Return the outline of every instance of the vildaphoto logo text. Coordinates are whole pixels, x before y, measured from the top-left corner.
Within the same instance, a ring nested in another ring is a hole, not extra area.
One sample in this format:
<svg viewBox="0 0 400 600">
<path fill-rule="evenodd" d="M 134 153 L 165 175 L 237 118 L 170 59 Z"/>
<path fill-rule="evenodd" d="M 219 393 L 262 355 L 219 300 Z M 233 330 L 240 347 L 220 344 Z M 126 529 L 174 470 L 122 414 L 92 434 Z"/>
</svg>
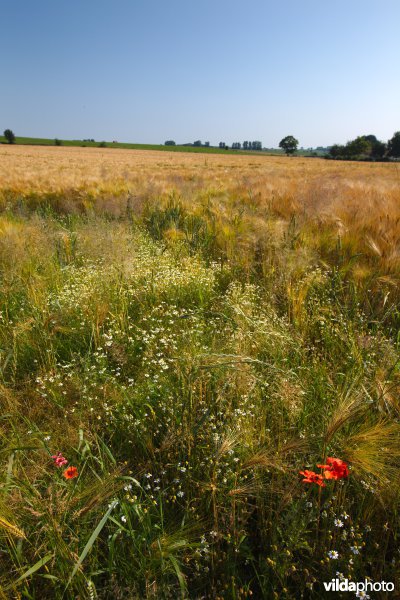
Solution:
<svg viewBox="0 0 400 600">
<path fill-rule="evenodd" d="M 374 592 L 385 591 L 391 592 L 394 591 L 394 583 L 382 581 L 383 582 L 374 582 L 366 580 L 363 582 L 354 582 L 347 579 L 341 579 L 337 578 L 332 580 L 329 582 L 323 582 L 326 591 L 336 592 L 341 591 L 347 591 L 360 593 L 361 592 L 376 591 Z M 359 596 L 363 598 L 367 596 Z"/>
</svg>

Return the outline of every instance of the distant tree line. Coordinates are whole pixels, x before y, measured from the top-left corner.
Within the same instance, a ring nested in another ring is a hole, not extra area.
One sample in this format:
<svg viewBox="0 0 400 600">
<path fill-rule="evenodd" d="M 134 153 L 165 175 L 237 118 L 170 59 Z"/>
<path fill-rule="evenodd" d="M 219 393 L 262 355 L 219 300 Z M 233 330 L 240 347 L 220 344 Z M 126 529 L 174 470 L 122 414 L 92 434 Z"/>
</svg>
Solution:
<svg viewBox="0 0 400 600">
<path fill-rule="evenodd" d="M 261 151 L 262 149 L 262 142 L 260 141 L 244 141 L 243 143 L 239 142 L 233 142 L 230 148 L 224 141 L 219 143 L 219 148 L 238 150 L 242 149 L 246 151 L 251 150 L 257 151 Z"/>
<path fill-rule="evenodd" d="M 383 161 L 396 159 L 400 159 L 400 131 L 396 131 L 393 135 L 386 143 L 377 139 L 374 134 L 359 136 L 353 140 L 348 141 L 345 145 L 335 144 L 327 148 L 317 148 L 317 150 L 326 151 L 325 158 L 339 160 L 350 160 Z M 297 150 L 299 142 L 294 136 L 290 135 L 284 138 L 280 141 L 279 146 L 288 156 L 294 154 Z M 243 143 L 239 142 L 232 143 L 231 147 L 233 150 L 258 151 L 262 150 L 262 141 L 244 141 Z M 4 137 L 9 144 L 15 144 L 16 138 L 14 133 L 10 128 L 4 131 Z M 192 143 L 181 144 L 184 146 L 203 147 L 210 147 L 210 143 L 208 140 L 203 144 L 201 140 L 197 140 Z M 218 148 L 228 150 L 230 147 L 224 142 L 219 142 Z M 167 146 L 176 146 L 175 140 L 168 140 L 163 143 Z M 62 145 L 62 141 L 56 137 L 53 142 L 57 146 Z M 102 141 L 97 146 L 101 148 L 107 147 L 106 142 Z M 91 138 L 82 141 L 94 143 L 95 139 Z M 317 156 L 316 151 L 311 154 Z"/>
<path fill-rule="evenodd" d="M 191 142 L 187 143 L 179 144 L 183 146 L 196 147 L 210 147 L 210 142 L 208 141 L 204 142 L 204 145 L 201 140 L 197 140 L 192 143 Z M 164 145 L 169 146 L 175 146 L 176 142 L 173 140 L 168 140 L 164 142 Z"/>
<path fill-rule="evenodd" d="M 387 143 L 378 140 L 375 135 L 369 135 L 359 136 L 353 140 L 351 140 L 344 145 L 335 144 L 329 148 L 328 158 L 339 160 L 362 160 L 381 161 L 396 158 L 400 158 L 400 131 L 397 131 Z"/>
<path fill-rule="evenodd" d="M 260 141 L 244 141 L 243 143 L 239 142 L 235 142 L 231 144 L 231 149 L 236 150 L 240 150 L 242 149 L 246 151 L 251 150 L 257 151 L 261 151 L 262 149 L 262 142 Z M 220 142 L 219 144 L 219 148 L 229 149 L 229 145 L 228 145 L 224 142 Z"/>
<path fill-rule="evenodd" d="M 367 135 L 359 136 L 343 145 L 336 144 L 326 148 L 318 146 L 317 151 L 324 154 L 326 158 L 340 160 L 361 160 L 382 161 L 400 158 L 400 131 L 395 133 L 391 139 L 386 143 L 381 141 L 374 135 Z M 222 141 L 217 145 L 221 149 L 229 150 L 227 149 L 250 151 L 262 151 L 262 141 L 253 141 L 233 142 L 231 146 Z M 297 152 L 299 142 L 294 136 L 290 135 L 282 139 L 279 143 L 279 147 L 289 156 Z M 204 146 L 209 147 L 211 143 L 207 142 L 203 144 L 199 139 L 191 143 L 183 144 L 183 146 L 190 146 L 199 147 Z M 176 142 L 172 140 L 167 140 L 164 145 L 176 145 Z M 310 156 L 318 156 L 318 153 L 314 151 Z M 310 147 L 309 152 L 313 151 Z"/>
<path fill-rule="evenodd" d="M 243 150 L 250 150 L 261 151 L 262 149 L 262 142 L 260 141 L 244 141 L 242 145 L 240 142 L 236 142 L 232 144 L 232 149 L 239 149 L 243 148 Z"/>
<path fill-rule="evenodd" d="M 230 149 L 239 150 L 243 148 L 243 150 L 255 150 L 262 151 L 262 141 L 244 141 L 243 143 L 239 142 L 235 142 L 230 146 L 224 142 L 219 142 L 218 147 L 221 149 Z M 202 144 L 201 140 L 197 140 L 192 143 L 188 143 L 182 144 L 182 146 L 205 147 L 210 147 L 210 142 L 207 141 Z M 164 146 L 175 146 L 176 142 L 173 140 L 168 140 L 164 142 Z"/>
</svg>

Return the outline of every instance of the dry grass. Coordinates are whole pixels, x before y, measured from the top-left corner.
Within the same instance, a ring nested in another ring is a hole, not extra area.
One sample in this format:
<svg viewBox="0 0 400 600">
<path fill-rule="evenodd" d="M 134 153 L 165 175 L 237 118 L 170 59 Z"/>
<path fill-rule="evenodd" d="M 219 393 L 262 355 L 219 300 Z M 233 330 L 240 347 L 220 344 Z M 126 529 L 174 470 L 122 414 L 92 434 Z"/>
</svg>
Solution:
<svg viewBox="0 0 400 600">
<path fill-rule="evenodd" d="M 60 209 L 69 212 L 80 211 L 95 207 L 100 212 L 108 211 L 118 217 L 128 209 L 139 213 L 146 201 L 159 201 L 174 191 L 183 203 L 197 210 L 205 210 L 232 226 L 232 221 L 240 215 L 247 244 L 282 234 L 288 221 L 295 216 L 299 224 L 306 223 L 307 245 L 329 248 L 339 237 L 350 255 L 362 252 L 373 262 L 385 263 L 387 273 L 398 272 L 400 252 L 400 173 L 398 165 L 386 163 L 352 163 L 300 158 L 191 154 L 133 150 L 12 146 L 2 145 L 0 149 L 0 196 L 3 206 L 22 198 L 34 198 L 38 204 L 43 196 Z M 353 268 L 355 277 L 363 279 L 369 275 L 356 263 Z"/>
<path fill-rule="evenodd" d="M 66 191 L 73 189 L 100 191 L 131 190 L 138 182 L 154 184 L 163 190 L 175 188 L 184 192 L 186 187 L 198 187 L 203 190 L 211 186 L 216 193 L 223 190 L 242 189 L 249 203 L 261 204 L 272 199 L 275 193 L 281 198 L 295 196 L 292 200 L 292 208 L 311 210 L 322 213 L 329 207 L 346 199 L 360 200 L 360 195 L 364 196 L 366 203 L 371 206 L 371 192 L 383 193 L 399 191 L 400 177 L 398 165 L 383 163 L 361 163 L 333 162 L 317 159 L 252 156 L 213 155 L 133 150 L 116 150 L 112 149 L 14 146 L 2 145 L 0 149 L 0 190 L 11 189 L 22 193 Z"/>
</svg>

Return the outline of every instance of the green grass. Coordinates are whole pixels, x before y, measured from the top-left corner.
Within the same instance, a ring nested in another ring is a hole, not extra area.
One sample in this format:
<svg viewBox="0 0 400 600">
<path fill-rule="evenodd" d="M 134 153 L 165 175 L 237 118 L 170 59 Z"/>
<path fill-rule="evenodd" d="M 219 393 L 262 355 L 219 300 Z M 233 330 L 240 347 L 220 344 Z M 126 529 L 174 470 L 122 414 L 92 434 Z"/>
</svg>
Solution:
<svg viewBox="0 0 400 600">
<path fill-rule="evenodd" d="M 179 146 L 181 145 L 169 146 L 153 144 L 118 143 L 109 142 L 105 142 L 107 148 L 135 149 L 144 150 L 153 150 L 177 152 L 184 152 L 228 154 L 255 154 L 250 152 L 230 150 L 224 150 L 219 148 L 207 147 Z M 15 143 L 23 145 L 32 145 L 55 146 L 55 139 L 37 138 L 17 137 Z M 68 147 L 99 147 L 102 141 L 90 142 L 85 142 L 81 140 L 60 140 L 62 145 Z M 5 137 L 0 136 L 0 142 L 6 143 Z M 277 154 L 281 154 L 278 150 Z M 257 152 L 256 154 L 264 154 Z"/>
<path fill-rule="evenodd" d="M 8 208 L 0 217 L 0 456 L 2 467 L 0 494 L 0 590 L 5 598 L 173 599 L 177 598 L 272 599 L 322 598 L 322 581 L 330 581 L 339 571 L 354 580 L 395 581 L 398 573 L 400 428 L 397 390 L 400 377 L 398 343 L 378 314 L 365 315 L 355 288 L 340 270 L 340 259 L 329 264 L 313 253 L 305 264 L 291 269 L 306 243 L 287 222 L 283 234 L 267 240 L 268 270 L 260 271 L 259 259 L 244 263 L 238 214 L 230 236 L 235 251 L 228 256 L 207 206 L 195 216 L 174 197 L 164 202 L 155 197 L 138 216 L 65 215 Z M 350 477 L 338 481 L 326 480 L 326 488 L 303 483 L 298 471 L 317 468 L 331 455 L 350 463 Z M 78 471 L 78 477 L 67 481 L 50 457 L 60 451 Z"/>
<path fill-rule="evenodd" d="M 153 144 L 118 143 L 109 142 L 105 142 L 107 148 L 135 149 L 138 150 L 152 150 L 174 152 L 192 152 L 196 153 L 227 154 L 251 155 L 280 156 L 285 155 L 280 149 L 270 149 L 261 152 L 257 151 L 232 150 L 230 149 L 226 150 L 215 147 L 207 147 L 203 146 L 199 147 L 178 145 L 174 146 L 169 146 Z M 16 137 L 15 143 L 22 145 L 32 145 L 55 146 L 55 139 L 20 137 Z M 62 146 L 69 147 L 98 147 L 103 141 L 89 142 L 85 142 L 81 140 L 60 140 Z M 297 155 L 302 156 L 309 156 L 310 152 L 298 150 Z M 6 143 L 4 136 L 0 136 L 0 143 Z"/>
</svg>

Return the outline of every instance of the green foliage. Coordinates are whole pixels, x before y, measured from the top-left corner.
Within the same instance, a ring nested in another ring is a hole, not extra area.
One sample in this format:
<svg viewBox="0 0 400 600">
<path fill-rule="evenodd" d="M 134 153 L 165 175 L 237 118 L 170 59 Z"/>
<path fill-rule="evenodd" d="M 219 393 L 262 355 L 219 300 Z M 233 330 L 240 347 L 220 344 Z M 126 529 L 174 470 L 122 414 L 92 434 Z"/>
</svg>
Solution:
<svg viewBox="0 0 400 600">
<path fill-rule="evenodd" d="M 347 143 L 346 148 L 346 155 L 351 156 L 359 156 L 365 154 L 369 154 L 371 151 L 371 143 L 363 137 L 360 136 Z"/>
<path fill-rule="evenodd" d="M 188 145 L 184 145 L 148 144 L 144 144 L 113 142 L 99 142 L 106 143 L 107 147 L 115 149 L 128 149 L 151 150 L 165 151 L 184 152 L 219 154 L 220 153 L 237 154 L 237 151 L 231 150 L 225 145 L 219 148 L 213 147 L 207 142 L 200 146 Z M 54 139 L 42 138 L 38 138 L 18 137 L 18 144 L 29 145 L 38 145 L 43 146 L 54 145 Z M 60 140 L 63 146 L 82 147 L 99 147 L 99 143 L 95 142 L 94 139 L 87 139 L 83 140 Z M 276 154 L 275 150 L 269 150 L 265 155 Z"/>
<path fill-rule="evenodd" d="M 388 145 L 388 155 L 392 157 L 399 158 L 400 156 L 400 131 L 394 133 L 393 137 L 389 140 Z"/>
<path fill-rule="evenodd" d="M 12 130 L 8 129 L 6 129 L 3 134 L 5 138 L 9 144 L 13 144 L 14 143 L 16 138 Z"/>
<path fill-rule="evenodd" d="M 387 151 L 387 146 L 385 143 L 376 139 L 371 142 L 372 147 L 371 148 L 371 152 L 370 154 L 372 158 L 377 159 L 383 159 Z M 368 137 L 367 135 L 366 138 Z"/>
<path fill-rule="evenodd" d="M 0 221 L 0 405 L 1 409 L 0 456 L 3 465 L 0 492 L 0 583 L 8 597 L 47 598 L 245 598 L 276 598 L 319 597 L 321 581 L 329 581 L 339 571 L 355 580 L 394 581 L 398 567 L 399 404 L 395 392 L 399 384 L 398 345 L 377 310 L 365 315 L 359 293 L 349 275 L 353 263 L 338 244 L 330 248 L 329 260 L 310 259 L 302 268 L 298 256 L 305 253 L 305 234 L 295 219 L 280 227 L 279 234 L 254 256 L 242 241 L 249 222 L 234 208 L 225 220 L 207 204 L 190 205 L 174 194 L 146 205 L 139 219 L 57 215 L 53 212 L 5 213 Z M 350 477 L 317 490 L 301 482 L 298 472 L 324 462 L 327 456 L 338 456 L 351 463 Z M 79 471 L 76 479 L 66 480 L 52 458 L 59 451 Z"/>
<path fill-rule="evenodd" d="M 282 139 L 279 144 L 279 147 L 284 150 L 287 155 L 291 155 L 295 153 L 297 149 L 299 143 L 297 139 L 290 135 Z"/>
<path fill-rule="evenodd" d="M 348 142 L 345 146 L 336 144 L 330 147 L 329 156 L 335 159 L 360 160 L 382 160 L 386 155 L 388 148 L 386 144 L 380 141 L 373 135 L 368 135 L 364 136 L 360 136 Z"/>
</svg>

